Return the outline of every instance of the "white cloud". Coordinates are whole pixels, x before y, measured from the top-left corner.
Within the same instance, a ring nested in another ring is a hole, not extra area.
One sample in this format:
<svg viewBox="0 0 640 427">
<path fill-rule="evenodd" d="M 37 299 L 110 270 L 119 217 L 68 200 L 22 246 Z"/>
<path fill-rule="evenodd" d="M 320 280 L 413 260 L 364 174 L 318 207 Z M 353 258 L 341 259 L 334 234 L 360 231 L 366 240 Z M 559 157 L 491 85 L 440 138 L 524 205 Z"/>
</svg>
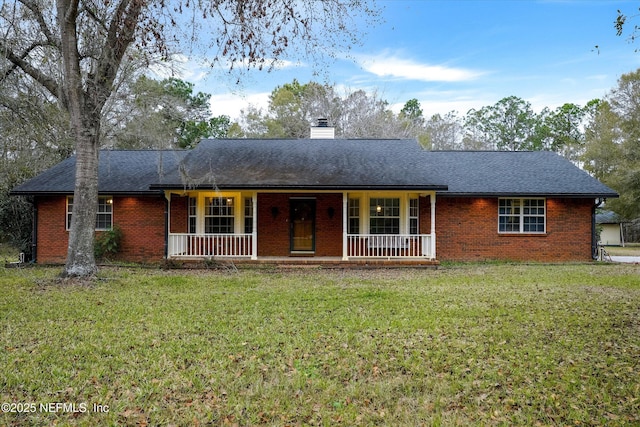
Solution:
<svg viewBox="0 0 640 427">
<path fill-rule="evenodd" d="M 228 115 L 232 120 L 236 120 L 239 118 L 241 109 L 245 109 L 250 105 L 252 105 L 263 110 L 268 107 L 270 92 L 261 92 L 244 95 L 241 95 L 233 93 L 227 93 L 216 95 L 212 95 L 210 99 L 211 116 Z"/>
<path fill-rule="evenodd" d="M 400 58 L 393 55 L 388 55 L 383 53 L 375 56 L 360 56 L 358 60 L 361 66 L 367 71 L 380 77 L 389 77 L 408 80 L 412 80 L 432 82 L 450 82 L 467 81 L 475 79 L 485 73 L 481 72 L 462 68 L 457 68 L 440 65 L 433 65 L 412 61 L 414 60 Z"/>
<path fill-rule="evenodd" d="M 153 78 L 158 78 L 162 79 L 171 77 L 194 83 L 201 81 L 207 76 L 207 71 L 201 63 L 190 59 L 184 55 L 180 54 L 176 54 L 171 56 L 170 60 L 165 62 L 158 62 L 151 65 L 150 70 Z"/>
</svg>

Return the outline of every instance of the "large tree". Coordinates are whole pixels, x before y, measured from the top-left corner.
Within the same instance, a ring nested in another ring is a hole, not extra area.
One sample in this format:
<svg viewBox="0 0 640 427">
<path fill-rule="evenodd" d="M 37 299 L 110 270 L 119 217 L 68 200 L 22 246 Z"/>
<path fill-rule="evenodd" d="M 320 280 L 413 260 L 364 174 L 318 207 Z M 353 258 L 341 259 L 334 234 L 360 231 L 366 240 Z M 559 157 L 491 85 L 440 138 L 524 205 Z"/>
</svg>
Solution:
<svg viewBox="0 0 640 427">
<path fill-rule="evenodd" d="M 277 87 L 270 93 L 268 109 L 265 113 L 252 116 L 250 109 L 243 113 L 242 121 L 248 129 L 255 128 L 265 130 L 262 134 L 254 134 L 248 133 L 249 136 L 258 136 L 272 138 L 305 138 L 309 136 L 309 126 L 315 124 L 319 118 L 327 118 L 331 123 L 335 124 L 337 117 L 336 113 L 337 107 L 336 103 L 337 97 L 332 86 L 311 82 L 302 84 L 295 79 L 291 82 Z M 256 124 L 252 125 L 250 120 L 257 120 L 263 123 L 260 127 Z"/>
<path fill-rule="evenodd" d="M 270 68 L 297 47 L 299 52 L 311 56 L 326 52 L 339 53 L 356 41 L 362 29 L 352 18 L 361 13 L 371 16 L 375 14 L 367 2 L 360 0 L 330 0 L 319 2 L 301 2 L 297 0 L 173 0 L 55 0 L 6 0 L 0 7 L 0 81 L 18 72 L 43 86 L 68 114 L 75 142 L 76 164 L 76 181 L 74 193 L 74 212 L 71 223 L 67 258 L 63 276 L 85 276 L 93 274 L 96 269 L 93 253 L 95 217 L 97 208 L 98 164 L 102 120 L 106 103 L 117 88 L 119 73 L 129 59 L 138 55 L 168 57 L 171 50 L 181 47 L 194 53 L 197 46 L 207 47 L 206 54 L 213 65 L 225 64 L 232 69 L 248 67 Z"/>
<path fill-rule="evenodd" d="M 210 108 L 210 95 L 200 92 L 194 93 L 194 84 L 175 78 L 156 80 L 141 75 L 133 84 L 127 96 L 119 102 L 111 116 L 109 130 L 107 137 L 111 145 L 117 148 L 134 149 L 161 148 L 193 148 L 202 138 L 209 137 L 224 138 L 231 123 L 230 118 L 226 116 L 211 117 Z"/>
<path fill-rule="evenodd" d="M 599 104 L 593 120 L 587 128 L 586 152 L 584 156 L 585 167 L 605 183 L 620 193 L 620 198 L 606 202 L 608 207 L 624 217 L 629 218 L 637 218 L 640 214 L 640 69 L 620 76 L 616 87 L 608 93 L 603 102 Z"/>
<path fill-rule="evenodd" d="M 277 87 L 271 93 L 266 111 L 250 106 L 242 112 L 238 125 L 239 129 L 233 129 L 234 135 L 247 137 L 288 138 L 307 138 L 309 134 L 309 127 L 314 126 L 319 118 L 326 118 L 340 138 L 389 138 L 418 137 L 417 129 L 421 129 L 421 118 L 412 118 L 401 112 L 398 116 L 392 112 L 387 101 L 380 99 L 377 93 L 368 93 L 363 90 L 349 91 L 341 96 L 335 86 L 311 82 L 304 84 L 294 81 Z"/>
<path fill-rule="evenodd" d="M 456 111 L 452 111 L 443 115 L 435 114 L 430 117 L 425 124 L 425 136 L 421 142 L 423 145 L 432 150 L 455 150 L 464 149 L 463 140 L 463 129 L 462 120 L 458 115 Z"/>
</svg>

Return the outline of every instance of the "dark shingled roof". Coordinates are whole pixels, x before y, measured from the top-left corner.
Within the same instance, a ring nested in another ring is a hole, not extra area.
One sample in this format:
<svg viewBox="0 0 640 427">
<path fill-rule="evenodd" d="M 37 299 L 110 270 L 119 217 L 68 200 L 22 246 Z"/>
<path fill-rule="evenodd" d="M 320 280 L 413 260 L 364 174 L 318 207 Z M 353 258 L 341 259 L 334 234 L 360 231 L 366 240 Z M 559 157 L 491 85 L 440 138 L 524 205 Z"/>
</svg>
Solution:
<svg viewBox="0 0 640 427">
<path fill-rule="evenodd" d="M 475 195 L 508 196 L 515 195 L 528 196 L 599 197 L 618 197 L 617 193 L 606 186 L 556 153 L 543 151 L 519 152 L 495 151 L 435 151 L 425 153 L 429 163 L 437 170 L 437 175 L 445 180 L 448 186 L 447 195 L 457 195 L 464 196 Z"/>
<path fill-rule="evenodd" d="M 414 140 L 343 140 L 317 139 L 295 140 L 282 139 L 272 140 L 239 139 L 235 140 L 204 140 L 192 151 L 102 151 L 100 159 L 99 191 L 104 194 L 152 194 L 164 189 L 203 188 L 236 189 L 389 189 L 436 190 L 439 196 L 513 196 L 618 197 L 615 192 L 555 153 L 547 152 L 423 151 Z M 75 158 L 70 158 L 14 189 L 11 194 L 73 193 Z"/>
<path fill-rule="evenodd" d="M 596 213 L 596 224 L 617 224 L 625 222 L 619 215 L 612 211 L 607 210 L 603 210 L 603 211 Z"/>
<path fill-rule="evenodd" d="M 175 170 L 187 151 L 157 150 L 125 151 L 121 150 L 104 150 L 100 152 L 99 165 L 99 192 L 105 194 L 158 194 L 160 191 L 149 188 L 151 183 L 164 182 L 164 175 Z M 75 155 L 56 165 L 13 189 L 11 193 L 16 195 L 39 194 L 70 194 L 74 192 L 75 174 Z"/>
<path fill-rule="evenodd" d="M 387 140 L 285 139 L 272 140 L 256 139 L 221 140 L 204 140 L 185 157 L 181 173 L 189 186 L 209 188 L 213 186 L 222 189 L 353 189 L 363 188 L 445 190 L 446 184 L 420 157 L 425 153 L 414 140 Z M 184 185 L 179 175 L 169 176 L 179 188 Z M 166 184 L 156 186 L 167 188 Z"/>
</svg>

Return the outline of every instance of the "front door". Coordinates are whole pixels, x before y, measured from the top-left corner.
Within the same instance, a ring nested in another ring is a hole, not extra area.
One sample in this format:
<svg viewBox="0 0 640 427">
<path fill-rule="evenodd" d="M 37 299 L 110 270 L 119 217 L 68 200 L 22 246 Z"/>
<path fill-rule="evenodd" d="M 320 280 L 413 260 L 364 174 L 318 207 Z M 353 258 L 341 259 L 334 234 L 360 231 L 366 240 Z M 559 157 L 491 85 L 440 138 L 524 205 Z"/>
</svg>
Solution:
<svg viewBox="0 0 640 427">
<path fill-rule="evenodd" d="M 290 199 L 290 246 L 292 252 L 311 252 L 315 251 L 315 221 L 316 203 L 315 199 Z"/>
</svg>

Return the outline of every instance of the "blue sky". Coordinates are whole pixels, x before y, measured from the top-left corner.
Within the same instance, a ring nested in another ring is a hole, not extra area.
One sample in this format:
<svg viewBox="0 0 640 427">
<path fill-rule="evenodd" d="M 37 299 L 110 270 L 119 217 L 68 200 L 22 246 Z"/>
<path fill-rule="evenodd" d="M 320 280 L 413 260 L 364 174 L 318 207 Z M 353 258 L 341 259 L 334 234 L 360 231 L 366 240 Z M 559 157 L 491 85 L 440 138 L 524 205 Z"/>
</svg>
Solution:
<svg viewBox="0 0 640 427">
<path fill-rule="evenodd" d="M 514 95 L 529 101 L 537 112 L 544 107 L 555 108 L 567 102 L 583 105 L 589 100 L 602 97 L 615 86 L 619 77 L 640 67 L 640 41 L 632 45 L 625 36 L 617 38 L 613 24 L 619 9 L 629 14 L 637 13 L 640 1 L 584 0 L 545 1 L 505 0 L 497 1 L 463 0 L 384 0 L 378 2 L 383 8 L 382 16 L 384 21 L 366 35 L 361 46 L 353 47 L 350 60 L 339 54 L 339 59 L 327 61 L 323 76 L 314 78 L 313 68 L 303 61 L 285 61 L 279 69 L 269 72 L 250 72 L 238 86 L 234 78 L 207 73 L 187 62 L 182 77 L 196 84 L 196 90 L 212 94 L 212 111 L 213 115 L 226 114 L 236 118 L 240 110 L 250 103 L 261 108 L 267 105 L 269 93 L 277 86 L 290 82 L 295 78 L 304 83 L 314 79 L 336 85 L 342 91 L 367 90 L 388 101 L 394 111 L 398 111 L 408 99 L 418 98 L 426 116 L 456 110 L 463 116 L 469 109 L 494 104 L 503 97 Z"/>
</svg>

